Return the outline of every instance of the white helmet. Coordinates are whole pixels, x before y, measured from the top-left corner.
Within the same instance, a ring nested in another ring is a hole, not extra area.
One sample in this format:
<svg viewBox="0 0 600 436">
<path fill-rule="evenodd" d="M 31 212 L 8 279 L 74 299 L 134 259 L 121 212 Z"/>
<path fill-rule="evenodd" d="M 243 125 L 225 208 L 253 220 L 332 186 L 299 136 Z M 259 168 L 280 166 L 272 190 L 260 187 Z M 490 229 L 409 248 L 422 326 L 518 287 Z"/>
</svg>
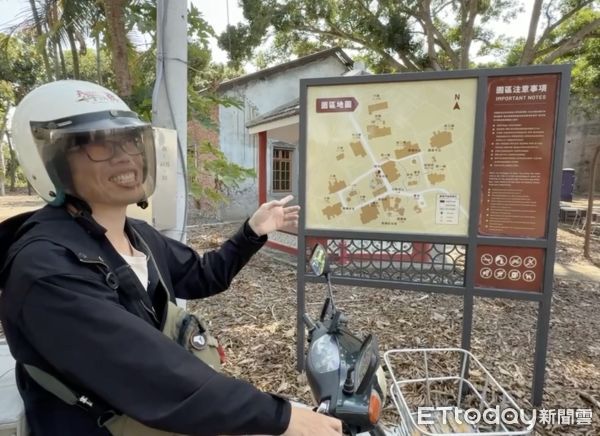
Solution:
<svg viewBox="0 0 600 436">
<path fill-rule="evenodd" d="M 66 195 L 78 196 L 72 187 L 70 170 L 64 153 L 71 147 L 83 147 L 91 141 L 98 142 L 117 137 L 118 144 L 124 153 L 143 155 L 143 195 L 137 202 L 143 202 L 153 193 L 155 185 L 156 163 L 153 135 L 151 125 L 143 121 L 113 92 L 101 86 L 88 82 L 72 80 L 61 80 L 42 85 L 26 95 L 16 108 L 13 116 L 11 129 L 16 153 L 27 179 L 40 196 L 48 203 L 57 206 L 63 203 Z M 109 160 L 115 153 L 115 141 L 111 148 L 106 145 L 105 150 L 112 150 L 110 156 L 101 156 L 96 159 L 87 152 L 91 160 Z"/>
</svg>

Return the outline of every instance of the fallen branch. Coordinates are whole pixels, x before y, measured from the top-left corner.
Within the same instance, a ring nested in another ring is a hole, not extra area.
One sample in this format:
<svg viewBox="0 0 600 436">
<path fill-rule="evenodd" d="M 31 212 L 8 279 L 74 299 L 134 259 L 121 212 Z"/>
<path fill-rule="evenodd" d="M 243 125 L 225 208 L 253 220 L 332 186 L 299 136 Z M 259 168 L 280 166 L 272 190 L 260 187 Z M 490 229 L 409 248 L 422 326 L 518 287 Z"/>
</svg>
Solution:
<svg viewBox="0 0 600 436">
<path fill-rule="evenodd" d="M 589 394 L 579 391 L 578 393 L 580 397 L 588 402 L 597 408 L 600 409 L 600 401 L 597 400 Z"/>
</svg>

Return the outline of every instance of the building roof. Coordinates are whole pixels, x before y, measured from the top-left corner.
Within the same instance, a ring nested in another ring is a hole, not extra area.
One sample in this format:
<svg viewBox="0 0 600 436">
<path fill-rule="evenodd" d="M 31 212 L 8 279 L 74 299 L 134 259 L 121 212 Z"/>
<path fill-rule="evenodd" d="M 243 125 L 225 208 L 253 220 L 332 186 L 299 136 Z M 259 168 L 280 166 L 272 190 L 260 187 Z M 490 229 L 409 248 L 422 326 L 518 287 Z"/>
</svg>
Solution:
<svg viewBox="0 0 600 436">
<path fill-rule="evenodd" d="M 284 63 L 233 79 L 223 82 L 217 87 L 217 91 L 222 92 L 251 81 L 262 79 L 271 75 L 279 73 L 294 68 L 305 65 L 318 60 L 324 59 L 331 56 L 337 56 L 341 63 L 350 69 L 353 67 L 353 61 L 340 47 L 336 47 L 325 50 Z"/>
<path fill-rule="evenodd" d="M 253 119 L 246 124 L 247 128 L 266 123 L 289 117 L 290 116 L 299 114 L 299 97 L 293 100 L 275 108 L 272 110 Z"/>
<path fill-rule="evenodd" d="M 295 99 L 273 109 L 253 119 L 246 123 L 246 127 L 249 129 L 256 126 L 273 122 L 282 119 L 298 115 L 300 110 L 299 102 L 299 98 L 295 98 Z M 355 65 L 357 68 L 342 74 L 342 76 L 355 76 L 370 75 L 370 73 L 365 69 L 363 64 L 356 63 Z"/>
</svg>

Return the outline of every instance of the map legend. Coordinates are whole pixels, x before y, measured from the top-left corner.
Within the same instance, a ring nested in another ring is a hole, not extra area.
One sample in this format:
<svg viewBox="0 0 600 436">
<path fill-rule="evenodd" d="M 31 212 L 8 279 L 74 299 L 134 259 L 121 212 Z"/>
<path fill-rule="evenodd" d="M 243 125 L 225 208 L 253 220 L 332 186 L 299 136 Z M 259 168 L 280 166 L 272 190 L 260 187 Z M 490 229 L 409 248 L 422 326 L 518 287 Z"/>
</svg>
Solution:
<svg viewBox="0 0 600 436">
<path fill-rule="evenodd" d="M 436 224 L 444 224 L 457 225 L 459 221 L 460 209 L 460 203 L 458 194 L 437 194 Z"/>
</svg>

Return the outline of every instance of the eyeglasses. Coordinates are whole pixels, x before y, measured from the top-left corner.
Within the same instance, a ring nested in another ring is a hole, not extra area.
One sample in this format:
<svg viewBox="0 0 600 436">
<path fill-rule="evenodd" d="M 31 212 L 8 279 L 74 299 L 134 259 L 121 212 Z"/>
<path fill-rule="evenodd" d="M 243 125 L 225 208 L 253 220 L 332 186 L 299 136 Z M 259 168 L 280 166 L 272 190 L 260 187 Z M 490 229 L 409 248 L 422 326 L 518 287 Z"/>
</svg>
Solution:
<svg viewBox="0 0 600 436">
<path fill-rule="evenodd" d="M 143 153 L 144 147 L 140 137 L 136 135 L 117 135 L 109 138 L 97 139 L 90 142 L 80 143 L 76 142 L 67 148 L 67 152 L 74 152 L 80 150 L 84 150 L 91 161 L 96 162 L 101 162 L 110 160 L 115 156 L 116 148 L 119 147 L 122 152 L 130 156 L 135 156 Z"/>
</svg>

